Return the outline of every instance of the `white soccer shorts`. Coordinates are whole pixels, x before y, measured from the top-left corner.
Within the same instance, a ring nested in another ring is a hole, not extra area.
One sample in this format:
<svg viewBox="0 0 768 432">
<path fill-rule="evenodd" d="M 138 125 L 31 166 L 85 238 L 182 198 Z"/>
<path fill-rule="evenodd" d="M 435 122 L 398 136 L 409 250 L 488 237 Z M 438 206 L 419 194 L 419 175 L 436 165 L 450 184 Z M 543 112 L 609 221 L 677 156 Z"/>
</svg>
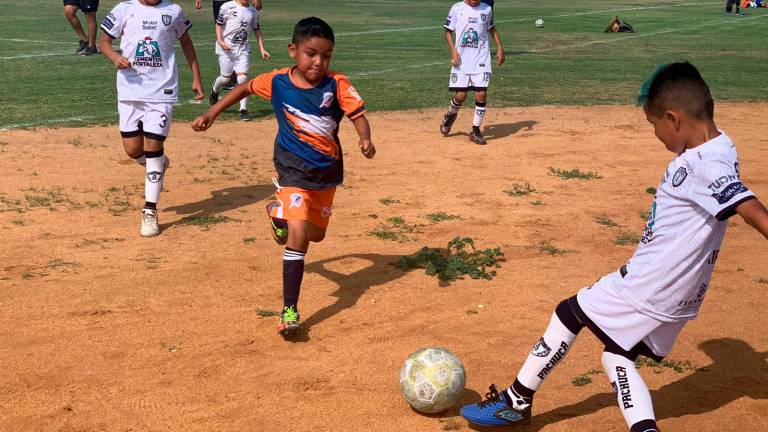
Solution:
<svg viewBox="0 0 768 432">
<path fill-rule="evenodd" d="M 642 340 L 657 356 L 664 357 L 670 352 L 679 333 L 685 325 L 687 321 L 671 322 L 660 321 L 639 312 L 619 296 L 618 292 L 614 289 L 621 277 L 618 271 L 603 277 L 591 287 L 583 288 L 577 295 L 578 304 L 586 315 L 615 342 L 623 349 L 629 351 Z"/>
<path fill-rule="evenodd" d="M 477 73 L 473 74 L 459 73 L 451 73 L 449 81 L 449 91 L 466 91 L 470 90 L 479 91 L 483 91 L 487 90 L 491 76 L 490 71 L 485 73 Z"/>
<path fill-rule="evenodd" d="M 139 132 L 143 132 L 145 136 L 156 139 L 150 135 L 158 136 L 164 138 L 168 136 L 172 121 L 173 103 L 163 102 L 129 101 L 118 101 L 119 123 L 120 132 L 124 135 Z"/>
<path fill-rule="evenodd" d="M 247 73 L 249 66 L 249 52 L 245 52 L 235 53 L 230 51 L 218 55 L 218 59 L 220 68 L 220 74 L 223 76 L 231 76 L 233 72 L 236 73 Z"/>
</svg>

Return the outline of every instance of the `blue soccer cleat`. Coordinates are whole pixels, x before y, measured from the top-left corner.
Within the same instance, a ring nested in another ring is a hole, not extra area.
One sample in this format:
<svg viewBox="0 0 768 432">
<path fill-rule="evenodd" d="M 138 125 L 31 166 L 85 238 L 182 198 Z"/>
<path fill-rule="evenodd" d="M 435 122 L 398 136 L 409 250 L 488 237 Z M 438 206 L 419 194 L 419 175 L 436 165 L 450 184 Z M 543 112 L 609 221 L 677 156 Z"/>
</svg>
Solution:
<svg viewBox="0 0 768 432">
<path fill-rule="evenodd" d="M 529 425 L 531 421 L 531 408 L 532 404 L 522 404 L 517 408 L 511 407 L 504 396 L 499 394 L 493 383 L 486 394 L 486 400 L 480 402 L 475 404 L 467 405 L 461 408 L 460 415 L 468 421 L 473 424 L 481 426 L 506 426 Z"/>
</svg>

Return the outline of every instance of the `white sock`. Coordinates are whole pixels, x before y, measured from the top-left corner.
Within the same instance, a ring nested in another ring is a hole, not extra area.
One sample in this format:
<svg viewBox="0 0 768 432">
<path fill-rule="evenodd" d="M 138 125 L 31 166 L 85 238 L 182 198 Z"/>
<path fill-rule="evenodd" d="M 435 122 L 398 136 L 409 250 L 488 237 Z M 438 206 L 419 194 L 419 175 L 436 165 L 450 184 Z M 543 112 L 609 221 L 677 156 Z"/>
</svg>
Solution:
<svg viewBox="0 0 768 432">
<path fill-rule="evenodd" d="M 160 194 L 162 190 L 164 178 L 165 158 L 163 150 L 155 152 L 146 152 L 146 168 L 145 191 L 145 200 L 149 203 L 158 203 Z"/>
<path fill-rule="evenodd" d="M 237 75 L 237 79 L 238 85 L 243 83 L 247 81 L 248 77 L 245 75 Z M 248 97 L 244 98 L 240 101 L 240 110 L 246 110 L 247 108 L 247 98 Z"/>
<path fill-rule="evenodd" d="M 625 357 L 605 351 L 602 356 L 602 362 L 608 378 L 616 393 L 618 403 L 627 424 L 630 428 L 638 422 L 655 419 L 651 397 L 648 389 L 633 362 Z"/>
<path fill-rule="evenodd" d="M 551 320 L 547 329 L 542 337 L 529 354 L 523 366 L 517 376 L 517 380 L 526 387 L 534 391 L 538 390 L 544 380 L 555 366 L 562 360 L 576 338 L 576 335 L 570 332 L 566 326 L 561 322 L 556 313 L 553 313 Z"/>
<path fill-rule="evenodd" d="M 231 77 L 218 76 L 213 84 L 212 89 L 214 93 L 220 93 L 221 91 L 224 87 L 229 81 Z"/>
<path fill-rule="evenodd" d="M 480 127 L 484 118 L 486 110 L 486 103 L 484 102 L 481 103 L 476 101 L 475 106 L 473 121 L 473 126 Z"/>
</svg>

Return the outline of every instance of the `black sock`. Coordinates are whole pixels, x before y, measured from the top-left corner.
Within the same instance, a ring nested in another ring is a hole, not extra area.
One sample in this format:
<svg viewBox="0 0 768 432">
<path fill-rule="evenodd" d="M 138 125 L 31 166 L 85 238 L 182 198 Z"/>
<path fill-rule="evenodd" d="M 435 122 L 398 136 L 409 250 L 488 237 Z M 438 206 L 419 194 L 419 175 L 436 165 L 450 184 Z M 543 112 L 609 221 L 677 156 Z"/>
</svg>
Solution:
<svg viewBox="0 0 768 432">
<path fill-rule="evenodd" d="M 146 201 L 144 207 L 144 209 L 150 209 L 155 210 L 157 209 L 156 205 L 158 204 Z"/>
<path fill-rule="evenodd" d="M 636 423 L 631 426 L 630 432 L 660 432 L 654 419 L 647 419 Z"/>
<path fill-rule="evenodd" d="M 303 276 L 306 251 L 296 251 L 286 246 L 284 253 L 283 270 L 283 285 L 284 307 L 293 307 L 298 312 L 297 304 L 299 297 L 301 284 Z"/>
</svg>

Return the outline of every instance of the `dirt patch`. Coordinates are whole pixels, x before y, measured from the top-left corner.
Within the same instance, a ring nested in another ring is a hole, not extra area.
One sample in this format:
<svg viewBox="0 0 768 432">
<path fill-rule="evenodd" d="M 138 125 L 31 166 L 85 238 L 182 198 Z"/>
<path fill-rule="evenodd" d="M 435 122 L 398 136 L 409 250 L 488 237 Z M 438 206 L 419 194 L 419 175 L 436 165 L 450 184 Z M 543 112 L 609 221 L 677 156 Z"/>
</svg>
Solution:
<svg viewBox="0 0 768 432">
<path fill-rule="evenodd" d="M 0 328 L 4 341 L 0 346 L 0 422 L 1 430 L 124 431 L 292 430 L 431 431 L 469 429 L 454 409 L 441 416 L 423 416 L 411 411 L 398 392 L 398 372 L 404 358 L 420 347 L 437 344 L 451 348 L 463 361 L 469 379 L 462 403 L 478 401 L 491 381 L 506 387 L 545 327 L 557 302 L 623 264 L 633 251 L 631 234 L 641 233 L 653 194 L 672 154 L 665 150 L 637 108 L 612 106 L 489 109 L 486 120 L 487 147 L 468 142 L 470 110 L 462 111 L 450 137 L 439 136 L 440 110 L 371 114 L 370 118 L 379 154 L 370 162 L 357 152 L 353 127 L 345 121 L 340 132 L 346 151 L 347 183 L 336 193 L 335 211 L 326 241 L 310 248 L 300 307 L 306 330 L 296 343 L 277 337 L 275 311 L 281 304 L 281 252 L 268 235 L 264 205 L 273 192 L 272 139 L 277 128 L 274 120 L 247 123 L 218 123 L 206 134 L 194 134 L 186 123 L 175 123 L 166 149 L 172 161 L 160 204 L 161 237 L 139 238 L 139 209 L 143 202 L 143 169 L 126 160 L 116 127 L 0 132 Z M 732 220 L 700 318 L 688 325 L 669 358 L 690 368 L 643 367 L 663 431 L 768 430 L 768 341 L 765 309 L 768 274 L 766 241 L 737 217 Z M 599 373 L 601 346 L 586 331 L 567 358 L 538 394 L 533 431 L 626 430 L 607 380 Z M 493 281 L 462 280 L 446 287 L 420 270 L 406 272 L 390 264 L 424 246 L 441 247 L 457 235 L 473 237 L 479 248 L 502 247 L 506 258 Z M 717 122 L 737 142 L 744 182 L 768 201 L 768 137 L 754 122 L 768 113 L 768 104 L 719 104 Z M 393 242 L 370 234 L 393 219 L 415 227 Z M 562 178 L 549 169 L 595 174 L 600 178 Z"/>
</svg>

